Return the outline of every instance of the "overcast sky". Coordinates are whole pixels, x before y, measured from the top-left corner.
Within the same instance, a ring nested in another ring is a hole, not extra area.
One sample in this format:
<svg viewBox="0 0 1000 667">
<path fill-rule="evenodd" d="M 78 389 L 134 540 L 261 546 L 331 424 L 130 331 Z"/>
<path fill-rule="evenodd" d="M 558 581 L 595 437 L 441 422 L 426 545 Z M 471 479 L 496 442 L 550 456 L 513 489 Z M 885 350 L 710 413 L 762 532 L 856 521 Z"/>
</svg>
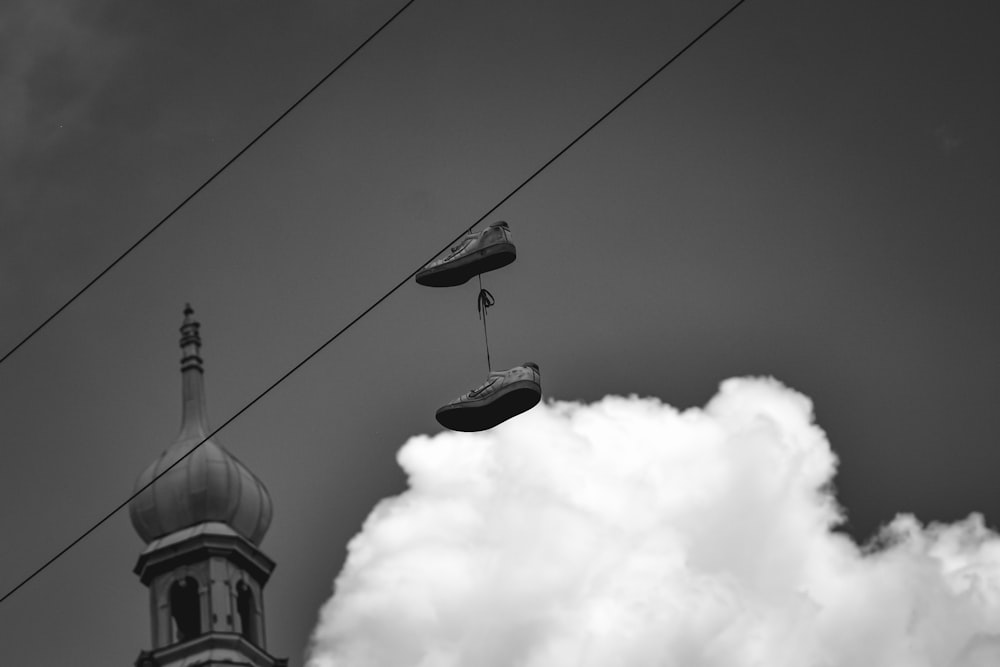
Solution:
<svg viewBox="0 0 1000 667">
<path fill-rule="evenodd" d="M 703 405 L 729 376 L 770 375 L 809 397 L 841 465 L 834 481 L 850 534 L 863 541 L 900 512 L 949 523 L 976 511 L 997 526 L 1000 318 L 996 302 L 1000 159 L 1000 9 L 988 0 L 851 2 L 751 0 L 490 218 L 511 223 L 518 262 L 483 279 L 498 301 L 488 321 L 495 366 L 538 362 L 547 397 L 590 402 L 607 394 L 654 396 L 679 407 Z M 188 300 L 201 322 L 210 417 L 218 425 L 476 219 L 730 6 L 728 0 L 486 2 L 420 0 L 238 163 L 0 368 L 0 589 L 5 591 L 130 493 L 134 479 L 173 439 L 180 421 L 178 327 Z M 0 349 L 6 351 L 135 240 L 402 5 L 401 1 L 277 2 L 250 0 L 0 0 Z M 265 593 L 269 650 L 297 665 L 350 540 L 376 502 L 406 488 L 394 454 L 410 435 L 438 432 L 433 410 L 483 380 L 485 363 L 472 283 L 447 291 L 409 284 L 217 437 L 271 489 L 276 517 L 261 547 L 278 565 Z M 0 665 L 128 665 L 150 644 L 147 591 L 130 571 L 142 547 L 124 511 L 0 607 Z"/>
</svg>

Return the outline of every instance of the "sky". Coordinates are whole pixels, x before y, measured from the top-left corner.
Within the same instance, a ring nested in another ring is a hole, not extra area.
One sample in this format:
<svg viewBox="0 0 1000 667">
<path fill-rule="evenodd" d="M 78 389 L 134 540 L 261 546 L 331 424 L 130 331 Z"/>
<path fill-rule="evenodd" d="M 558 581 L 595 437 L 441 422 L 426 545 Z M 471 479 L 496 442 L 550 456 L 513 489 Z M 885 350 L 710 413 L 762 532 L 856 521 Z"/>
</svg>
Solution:
<svg viewBox="0 0 1000 667">
<path fill-rule="evenodd" d="M 538 362 L 547 399 L 592 404 L 608 395 L 654 397 L 681 410 L 707 405 L 728 377 L 771 376 L 809 400 L 837 462 L 828 484 L 844 516 L 834 528 L 861 545 L 902 514 L 955 525 L 975 513 L 996 527 L 999 317 L 994 304 L 1000 164 L 1000 47 L 994 35 L 1000 12 L 992 3 L 751 0 L 489 218 L 508 220 L 519 252 L 516 264 L 483 277 L 496 300 L 489 319 L 492 358 L 499 367 Z M 175 438 L 180 419 L 178 330 L 187 301 L 201 320 L 210 420 L 221 423 L 479 217 L 729 7 L 721 2 L 417 2 L 278 127 L 0 368 L 0 590 L 11 587 L 129 494 L 135 477 Z M 165 214 L 393 13 L 401 2 L 0 0 L 0 349 L 9 349 Z M 278 565 L 265 593 L 269 650 L 298 667 L 354 537 L 380 500 L 406 492 L 408 476 L 396 454 L 411 437 L 439 433 L 433 410 L 482 381 L 486 369 L 473 285 L 443 290 L 408 284 L 216 437 L 265 481 L 276 512 L 262 548 Z M 143 544 L 122 512 L 0 606 L 0 664 L 130 664 L 149 643 L 148 593 L 131 571 Z"/>
</svg>

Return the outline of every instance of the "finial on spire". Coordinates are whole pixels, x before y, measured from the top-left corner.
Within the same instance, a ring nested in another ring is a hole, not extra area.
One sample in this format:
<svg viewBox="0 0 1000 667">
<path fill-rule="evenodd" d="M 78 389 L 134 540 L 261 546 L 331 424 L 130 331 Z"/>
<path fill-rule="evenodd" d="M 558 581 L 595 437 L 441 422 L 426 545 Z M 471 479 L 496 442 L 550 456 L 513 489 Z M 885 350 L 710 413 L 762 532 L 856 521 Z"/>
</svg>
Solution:
<svg viewBox="0 0 1000 667">
<path fill-rule="evenodd" d="M 186 302 L 184 310 L 184 320 L 180 328 L 182 356 L 181 360 L 183 412 L 182 419 L 182 432 L 190 431 L 200 433 L 207 428 L 207 420 L 203 382 L 203 362 L 200 355 L 201 341 L 199 331 L 200 323 L 193 318 L 194 311 L 190 304 Z"/>
<path fill-rule="evenodd" d="M 180 329 L 181 334 L 180 345 L 183 351 L 181 363 L 183 372 L 189 368 L 195 368 L 202 371 L 202 360 L 200 356 L 201 341 L 199 331 L 200 323 L 193 319 L 194 310 L 188 302 L 184 310 L 184 320 Z"/>
</svg>

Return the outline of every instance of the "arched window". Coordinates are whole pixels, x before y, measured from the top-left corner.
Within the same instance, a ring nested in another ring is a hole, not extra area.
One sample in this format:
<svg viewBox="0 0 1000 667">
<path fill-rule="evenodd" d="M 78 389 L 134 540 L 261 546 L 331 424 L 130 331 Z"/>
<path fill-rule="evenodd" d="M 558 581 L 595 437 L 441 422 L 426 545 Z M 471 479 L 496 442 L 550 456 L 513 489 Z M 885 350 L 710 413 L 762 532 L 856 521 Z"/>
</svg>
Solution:
<svg viewBox="0 0 1000 667">
<path fill-rule="evenodd" d="M 241 581 L 236 585 L 237 595 L 237 610 L 240 620 L 240 632 L 242 636 L 252 643 L 257 644 L 258 642 L 256 620 L 256 612 L 253 593 L 249 586 L 245 582 Z"/>
<path fill-rule="evenodd" d="M 176 581 L 171 585 L 169 597 L 171 614 L 174 626 L 174 635 L 177 642 L 187 641 L 201 634 L 200 602 L 197 581 L 191 577 L 185 577 L 184 579 Z"/>
</svg>

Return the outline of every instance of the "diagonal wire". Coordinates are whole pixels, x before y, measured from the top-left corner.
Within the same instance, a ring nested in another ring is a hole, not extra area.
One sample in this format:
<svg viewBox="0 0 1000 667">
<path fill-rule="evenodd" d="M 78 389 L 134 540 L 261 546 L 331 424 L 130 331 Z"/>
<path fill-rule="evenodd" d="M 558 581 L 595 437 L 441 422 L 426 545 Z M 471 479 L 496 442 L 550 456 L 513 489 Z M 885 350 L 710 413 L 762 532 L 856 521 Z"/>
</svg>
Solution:
<svg viewBox="0 0 1000 667">
<path fill-rule="evenodd" d="M 393 287 L 265 389 L 177 460 L 136 491 L 2 596 L 0 604 L 89 535 L 202 445 L 235 420 L 327 347 L 355 324 L 395 293 L 432 259 L 447 250 L 519 191 L 632 97 L 747 0 L 738 0 L 729 9 L 689 42 L 665 63 L 640 83 L 634 89 L 516 187 L 469 226 L 463 230 L 426 261 L 413 270 Z"/>
<path fill-rule="evenodd" d="M 0 358 L 0 365 L 60 314 L 106 274 L 110 271 L 220 175 L 324 83 L 412 4 L 416 0 L 409 0 L 367 38 L 261 131 L 237 153 L 219 168 L 206 180 L 147 231 L 115 259 L 23 338 Z"/>
</svg>

